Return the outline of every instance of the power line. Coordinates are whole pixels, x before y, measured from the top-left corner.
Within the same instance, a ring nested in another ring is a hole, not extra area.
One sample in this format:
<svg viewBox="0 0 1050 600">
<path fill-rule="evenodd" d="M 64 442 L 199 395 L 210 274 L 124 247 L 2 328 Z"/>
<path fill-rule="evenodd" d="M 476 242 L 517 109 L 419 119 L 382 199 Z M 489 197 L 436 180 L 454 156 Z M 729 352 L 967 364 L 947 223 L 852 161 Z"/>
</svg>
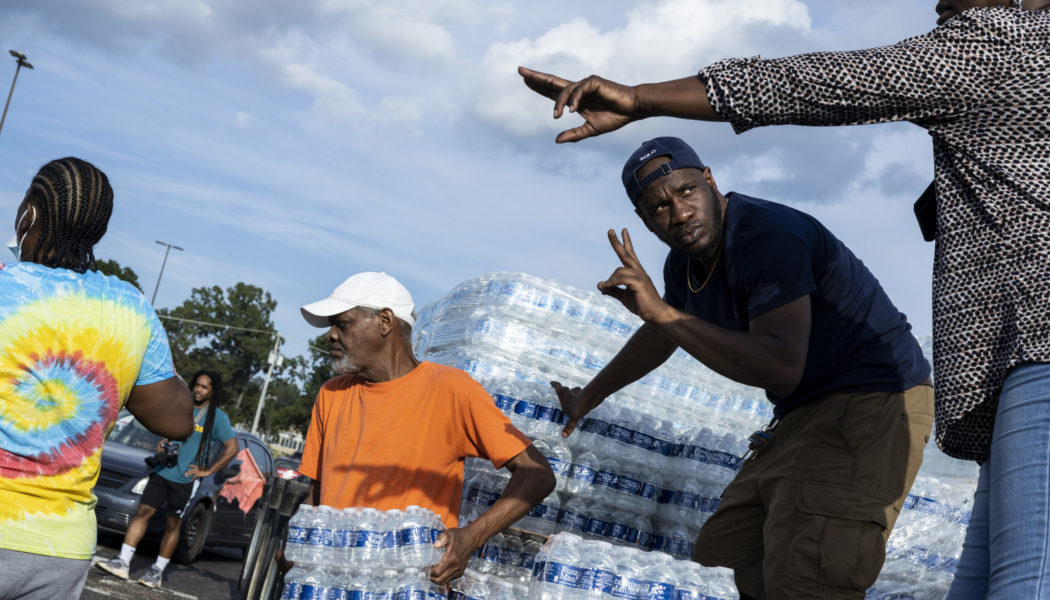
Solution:
<svg viewBox="0 0 1050 600">
<path fill-rule="evenodd" d="M 162 319 L 167 319 L 191 323 L 195 324 L 250 332 L 261 333 L 279 336 L 278 332 L 270 330 L 264 330 L 241 327 L 218 323 L 201 321 L 198 320 L 182 318 L 158 313 L 158 317 Z"/>
</svg>

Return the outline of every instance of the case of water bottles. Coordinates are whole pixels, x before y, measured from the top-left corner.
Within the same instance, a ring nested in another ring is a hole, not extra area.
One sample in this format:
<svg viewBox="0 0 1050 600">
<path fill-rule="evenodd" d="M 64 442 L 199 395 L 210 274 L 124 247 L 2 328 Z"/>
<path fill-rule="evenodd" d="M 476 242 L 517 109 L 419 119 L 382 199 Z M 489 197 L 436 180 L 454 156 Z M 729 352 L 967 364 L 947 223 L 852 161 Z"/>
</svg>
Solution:
<svg viewBox="0 0 1050 600">
<path fill-rule="evenodd" d="M 379 511 L 373 508 L 350 508 L 339 510 L 326 506 L 301 505 L 289 524 L 284 556 L 296 564 L 285 576 L 281 600 L 442 600 L 447 596 L 444 589 L 429 582 L 428 569 L 440 561 L 444 551 L 433 546 L 443 528 L 440 517 L 428 509 L 413 505 L 404 510 Z"/>
<path fill-rule="evenodd" d="M 593 558 L 609 553 L 642 557 L 625 574 L 663 568 L 648 562 L 668 563 L 676 572 L 694 568 L 679 559 L 689 558 L 698 529 L 717 508 L 722 490 L 738 471 L 748 435 L 771 419 L 772 410 L 762 391 L 723 378 L 679 350 L 658 369 L 612 396 L 582 420 L 569 439 L 559 436 L 566 420 L 549 382 L 554 379 L 568 386 L 582 386 L 603 368 L 641 323 L 615 300 L 523 274 L 495 273 L 463 282 L 443 298 L 421 310 L 415 326 L 414 349 L 420 358 L 464 369 L 484 385 L 496 404 L 547 458 L 557 478 L 556 490 L 513 527 L 567 542 L 563 545 L 584 548 L 579 577 Z M 941 598 L 954 572 L 976 479 L 974 465 L 943 456 L 931 443 L 923 466 L 887 545 L 887 561 L 880 578 L 868 593 L 869 598 Z M 536 571 L 538 543 L 507 532 L 490 540 L 473 556 L 468 574 L 452 590 L 478 600 L 505 596 L 502 584 L 521 585 L 531 579 L 529 594 L 551 570 Z M 495 470 L 487 460 L 467 459 L 460 523 L 470 522 L 494 503 L 511 476 L 505 469 Z M 603 592 L 577 589 L 541 598 L 598 598 Z M 707 597 L 736 598 L 732 584 L 716 584 Z M 705 570 L 700 573 L 726 583 L 724 572 Z M 650 597 L 612 594 L 616 598 Z M 929 354 L 929 338 L 921 342 Z"/>
</svg>

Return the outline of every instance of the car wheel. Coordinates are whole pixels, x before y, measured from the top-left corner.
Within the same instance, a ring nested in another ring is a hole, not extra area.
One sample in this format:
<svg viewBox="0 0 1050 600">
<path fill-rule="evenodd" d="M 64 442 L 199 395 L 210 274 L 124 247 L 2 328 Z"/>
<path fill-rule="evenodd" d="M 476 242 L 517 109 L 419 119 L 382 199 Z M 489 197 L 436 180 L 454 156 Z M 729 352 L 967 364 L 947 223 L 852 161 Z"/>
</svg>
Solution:
<svg viewBox="0 0 1050 600">
<path fill-rule="evenodd" d="M 198 502 L 182 521 L 179 542 L 176 548 L 175 557 L 180 563 L 189 564 L 195 561 L 204 548 L 210 526 L 212 513 L 203 502 Z"/>
</svg>

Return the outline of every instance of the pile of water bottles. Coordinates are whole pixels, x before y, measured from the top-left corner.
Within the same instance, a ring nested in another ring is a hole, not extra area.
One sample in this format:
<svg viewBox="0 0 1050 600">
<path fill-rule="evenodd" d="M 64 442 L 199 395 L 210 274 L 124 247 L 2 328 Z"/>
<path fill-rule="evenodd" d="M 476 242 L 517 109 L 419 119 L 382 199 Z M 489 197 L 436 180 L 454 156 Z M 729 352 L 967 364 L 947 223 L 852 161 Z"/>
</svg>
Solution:
<svg viewBox="0 0 1050 600">
<path fill-rule="evenodd" d="M 611 600 L 615 598 L 646 600 L 723 600 L 737 597 L 731 570 L 719 568 L 706 568 L 690 561 L 673 559 L 670 555 L 660 552 L 644 552 L 633 548 L 619 547 L 603 541 L 590 541 L 569 533 L 561 533 L 550 538 L 535 558 L 533 572 L 528 591 L 528 600 Z"/>
<path fill-rule="evenodd" d="M 598 542 L 609 543 L 618 550 L 661 562 L 690 556 L 698 527 L 718 508 L 721 492 L 739 468 L 748 435 L 771 419 L 771 408 L 762 391 L 722 378 L 679 349 L 658 369 L 614 395 L 583 419 L 569 438 L 559 436 L 566 420 L 549 382 L 555 380 L 570 387 L 584 385 L 608 363 L 640 325 L 640 321 L 613 299 L 523 274 L 495 273 L 464 282 L 438 301 L 421 309 L 415 328 L 414 349 L 420 358 L 461 368 L 483 384 L 495 402 L 549 460 L 558 482 L 555 491 L 514 526 L 541 535 L 580 536 L 590 549 Z M 941 598 L 950 582 L 961 547 L 976 478 L 974 465 L 946 457 L 930 444 L 923 467 L 888 542 L 886 565 L 868 598 Z M 525 538 L 505 534 L 480 548 L 465 579 L 477 590 L 495 589 L 498 582 L 522 585 L 520 562 L 541 563 Z M 496 471 L 487 460 L 467 460 L 460 524 L 470 522 L 495 502 L 511 475 L 504 469 Z M 567 598 L 584 598 L 586 593 L 568 592 Z M 736 597 L 717 588 L 715 597 Z M 469 596 L 480 600 L 498 597 L 490 594 Z M 685 563 L 672 562 L 676 570 L 686 569 Z M 929 355 L 929 338 L 921 343 Z"/>
<path fill-rule="evenodd" d="M 446 597 L 445 589 L 428 581 L 428 569 L 440 561 L 444 551 L 433 546 L 443 529 L 439 516 L 425 508 L 411 506 L 404 510 L 381 511 L 371 508 L 350 508 L 339 510 L 326 506 L 301 505 L 289 524 L 284 556 L 296 564 L 285 576 L 281 600 L 338 600 L 367 598 L 371 600 L 440 600 Z"/>
</svg>

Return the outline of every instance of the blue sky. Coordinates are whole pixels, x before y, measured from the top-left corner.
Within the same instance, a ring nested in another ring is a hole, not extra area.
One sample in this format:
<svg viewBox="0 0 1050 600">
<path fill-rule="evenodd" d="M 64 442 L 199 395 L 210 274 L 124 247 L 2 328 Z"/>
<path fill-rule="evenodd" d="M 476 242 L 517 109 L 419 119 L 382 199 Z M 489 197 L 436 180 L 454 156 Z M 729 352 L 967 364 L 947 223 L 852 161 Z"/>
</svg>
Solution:
<svg viewBox="0 0 1050 600">
<path fill-rule="evenodd" d="M 107 172 L 116 191 L 114 217 L 96 255 L 133 267 L 150 295 L 164 254 L 160 239 L 186 248 L 170 256 L 156 305 L 175 306 L 195 287 L 244 281 L 264 287 L 279 301 L 274 323 L 287 339 L 284 355 L 302 354 L 313 331 L 299 316 L 298 306 L 322 297 L 349 275 L 364 270 L 383 270 L 403 280 L 421 307 L 465 280 L 492 271 L 522 271 L 588 290 L 618 265 L 603 233 L 609 228 L 630 227 L 643 262 L 659 285 L 664 250 L 635 217 L 618 181 L 622 161 L 642 139 L 676 134 L 694 145 L 724 191 L 734 190 L 783 202 L 817 216 L 865 261 L 921 336 L 930 331 L 930 280 L 933 246 L 922 242 L 910 205 L 932 177 L 930 142 L 924 130 L 904 123 L 848 128 L 765 128 L 736 136 L 727 125 L 653 120 L 580 144 L 555 146 L 554 134 L 578 122 L 574 114 L 554 122 L 550 103 L 526 90 L 514 69 L 519 64 L 577 79 L 594 72 L 629 84 L 682 77 L 719 58 L 867 47 L 891 43 L 934 27 L 934 1 L 692 0 L 503 3 L 474 0 L 404 0 L 398 3 L 352 0 L 5 0 L 0 6 L 0 40 L 25 53 L 37 69 L 21 73 L 0 139 L 0 192 L 12 217 L 36 169 L 50 159 L 68 155 L 84 157 Z M 16 64 L 0 61 L 0 85 L 6 91 Z"/>
</svg>

